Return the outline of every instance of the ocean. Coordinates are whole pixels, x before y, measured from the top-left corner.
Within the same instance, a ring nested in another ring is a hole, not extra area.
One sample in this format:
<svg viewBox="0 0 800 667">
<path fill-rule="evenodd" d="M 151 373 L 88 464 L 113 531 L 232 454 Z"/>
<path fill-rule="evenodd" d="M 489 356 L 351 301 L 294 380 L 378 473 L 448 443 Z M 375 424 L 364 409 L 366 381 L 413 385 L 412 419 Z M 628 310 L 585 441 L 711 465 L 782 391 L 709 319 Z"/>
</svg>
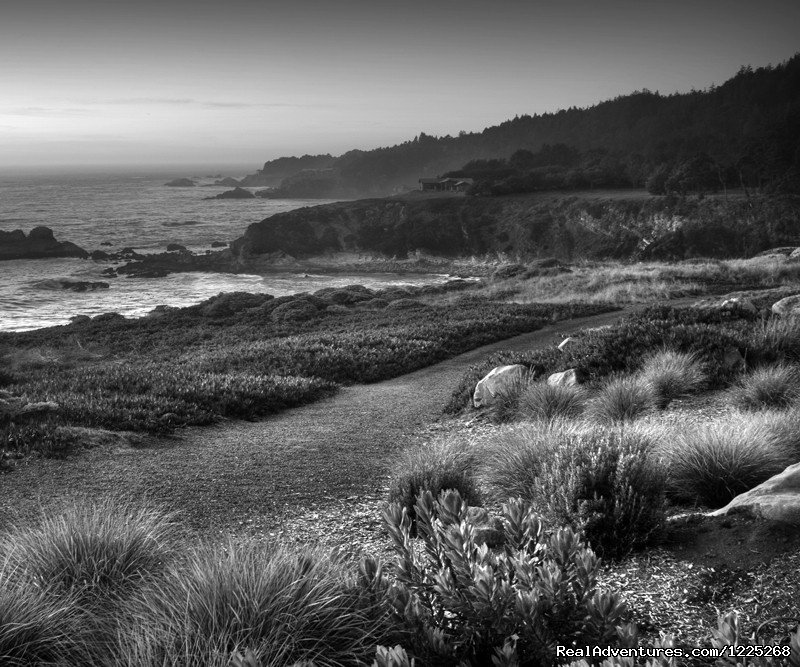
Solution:
<svg viewBox="0 0 800 667">
<path fill-rule="evenodd" d="M 248 225 L 279 212 L 326 203 L 319 200 L 202 200 L 231 188 L 211 185 L 213 176 L 201 177 L 198 187 L 178 188 L 163 185 L 177 174 L 71 174 L 24 176 L 0 175 L 0 231 L 23 230 L 26 234 L 37 225 L 51 227 L 57 240 L 73 242 L 88 251 L 101 250 L 112 252 L 129 246 L 144 254 L 164 251 L 168 243 L 179 243 L 198 253 L 209 249 L 214 241 L 230 242 L 241 235 Z M 282 295 L 356 283 L 370 287 L 441 282 L 445 276 L 399 276 L 390 274 L 320 275 L 288 273 L 266 276 L 193 272 L 168 275 L 164 278 L 109 278 L 101 272 L 116 263 L 76 259 L 0 260 L 0 331 L 21 331 L 68 323 L 73 316 L 117 312 L 127 317 L 142 317 L 158 305 L 183 306 L 194 304 L 222 292 L 243 291 Z M 79 293 L 60 287 L 60 281 L 105 281 L 111 287 Z"/>
</svg>

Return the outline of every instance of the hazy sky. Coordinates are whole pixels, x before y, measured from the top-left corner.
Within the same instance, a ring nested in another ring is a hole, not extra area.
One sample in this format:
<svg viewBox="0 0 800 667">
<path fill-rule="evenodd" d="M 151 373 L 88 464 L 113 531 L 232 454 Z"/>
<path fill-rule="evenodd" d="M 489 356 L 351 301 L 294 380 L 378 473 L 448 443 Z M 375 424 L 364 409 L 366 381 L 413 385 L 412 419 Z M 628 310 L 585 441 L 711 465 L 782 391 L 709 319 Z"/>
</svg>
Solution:
<svg viewBox="0 0 800 667">
<path fill-rule="evenodd" d="M 666 93 L 722 83 L 744 65 L 777 64 L 800 50 L 800 0 L 534 0 L 522 1 L 441 0 L 389 2 L 382 0 L 212 0 L 19 0 L 0 9 L 0 167 L 46 164 L 237 164 L 254 166 L 280 155 L 332 152 L 394 144 L 422 132 L 439 135 L 478 130 L 515 116 L 587 105 L 644 87 Z"/>
</svg>

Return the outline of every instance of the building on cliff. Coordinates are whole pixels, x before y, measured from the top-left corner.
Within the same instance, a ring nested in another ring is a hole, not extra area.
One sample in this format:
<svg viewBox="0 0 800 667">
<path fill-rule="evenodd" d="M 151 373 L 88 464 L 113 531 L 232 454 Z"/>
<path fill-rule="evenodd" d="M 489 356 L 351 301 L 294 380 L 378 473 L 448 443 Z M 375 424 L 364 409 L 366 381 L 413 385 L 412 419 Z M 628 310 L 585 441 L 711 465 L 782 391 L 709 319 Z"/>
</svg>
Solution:
<svg viewBox="0 0 800 667">
<path fill-rule="evenodd" d="M 419 178 L 420 188 L 422 191 L 445 192 L 464 192 L 475 182 L 470 178 L 435 178 Z"/>
</svg>

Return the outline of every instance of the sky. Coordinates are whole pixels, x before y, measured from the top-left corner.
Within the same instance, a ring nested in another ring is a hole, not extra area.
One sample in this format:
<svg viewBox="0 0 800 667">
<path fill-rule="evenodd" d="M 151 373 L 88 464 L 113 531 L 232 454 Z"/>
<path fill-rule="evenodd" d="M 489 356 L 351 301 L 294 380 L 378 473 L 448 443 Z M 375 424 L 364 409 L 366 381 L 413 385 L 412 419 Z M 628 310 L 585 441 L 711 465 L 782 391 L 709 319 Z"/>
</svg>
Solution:
<svg viewBox="0 0 800 667">
<path fill-rule="evenodd" d="M 280 0 L 28 0 L 5 4 L 0 14 L 0 168 L 103 165 L 259 165 L 282 155 L 333 153 L 397 144 L 423 132 L 437 136 L 481 129 L 517 116 L 585 106 L 644 88 L 666 94 L 722 84 L 744 65 L 761 66 L 780 63 L 800 51 L 800 2 L 796 0 L 514 0 L 405 0 Z"/>
</svg>

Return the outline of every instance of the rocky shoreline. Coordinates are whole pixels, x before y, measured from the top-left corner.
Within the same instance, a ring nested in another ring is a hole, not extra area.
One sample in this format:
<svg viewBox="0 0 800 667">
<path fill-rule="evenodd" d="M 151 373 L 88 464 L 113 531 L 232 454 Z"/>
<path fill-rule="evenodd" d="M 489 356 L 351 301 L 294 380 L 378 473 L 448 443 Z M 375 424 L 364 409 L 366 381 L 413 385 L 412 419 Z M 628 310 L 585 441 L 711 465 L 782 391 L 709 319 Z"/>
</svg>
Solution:
<svg viewBox="0 0 800 667">
<path fill-rule="evenodd" d="M 88 258 L 89 254 L 86 250 L 70 242 L 56 240 L 51 229 L 47 227 L 41 226 L 32 229 L 27 236 L 22 230 L 16 230 L 9 232 L 0 231 L 0 260 L 35 259 L 62 258 Z"/>
</svg>

